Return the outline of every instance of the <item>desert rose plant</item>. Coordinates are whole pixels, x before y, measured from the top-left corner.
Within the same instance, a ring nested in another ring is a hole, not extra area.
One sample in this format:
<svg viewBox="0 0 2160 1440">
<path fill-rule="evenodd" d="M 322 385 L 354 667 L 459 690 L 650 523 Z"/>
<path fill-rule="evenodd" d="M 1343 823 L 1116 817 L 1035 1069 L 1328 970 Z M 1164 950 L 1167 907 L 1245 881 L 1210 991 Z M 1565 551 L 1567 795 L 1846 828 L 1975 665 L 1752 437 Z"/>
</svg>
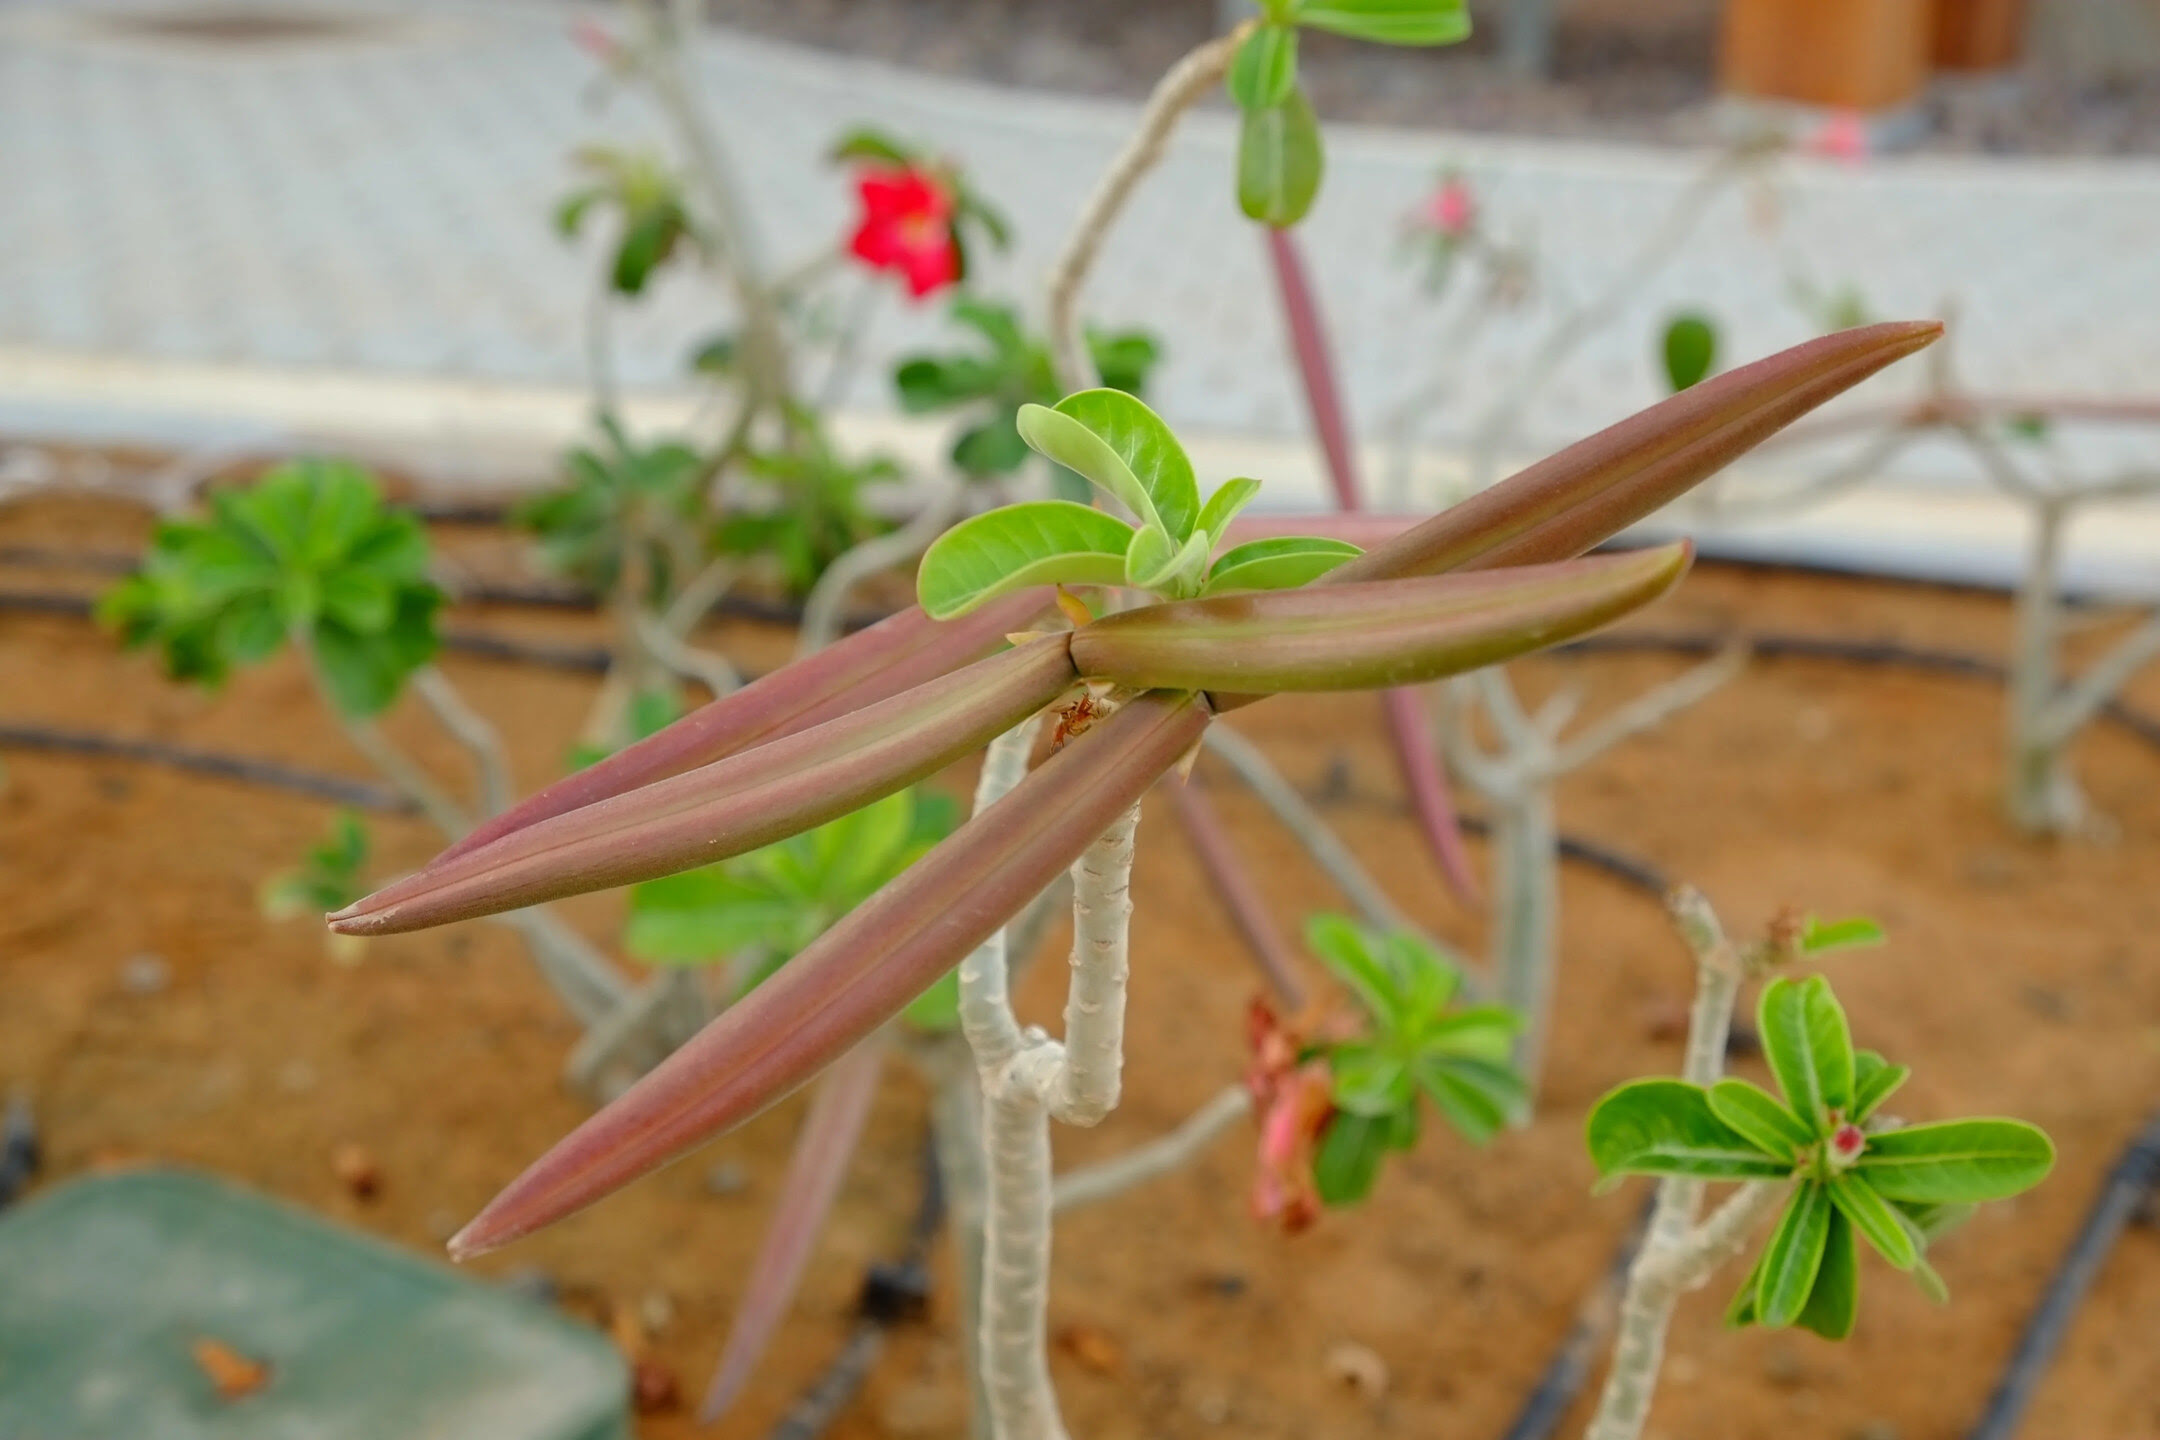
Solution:
<svg viewBox="0 0 2160 1440">
<path fill-rule="evenodd" d="M 584 1206 L 692 1145 L 753 1115 L 867 1038 L 957 964 L 962 1016 L 985 1085 L 990 1265 L 982 1299 L 981 1368 L 998 1434 L 1057 1433 L 1041 1348 L 1048 1233 L 1047 1117 L 1094 1123 L 1116 1104 L 1133 811 L 1146 790 L 1186 759 L 1216 716 L 1272 692 L 1393 686 L 1435 679 L 1578 635 L 1656 598 L 1686 567 L 1685 547 L 1571 559 L 1688 488 L 1786 422 L 1936 337 L 1939 326 L 1911 323 L 1832 336 L 1705 382 L 1360 555 L 1306 542 L 1228 562 L 1212 531 L 1252 488 L 1231 480 L 1204 498 L 1174 435 L 1131 396 L 1090 391 L 1021 415 L 1031 441 L 1117 497 L 1138 523 L 1059 501 L 989 513 L 940 542 L 919 579 L 925 604 L 785 668 L 512 808 L 422 870 L 332 917 L 341 933 L 409 930 L 714 863 L 848 813 L 991 743 L 974 817 L 825 933 L 519 1179 L 455 1240 L 460 1255 L 496 1247 Z M 1019 1030 L 1004 999 L 1002 925 L 1070 865 L 1079 945 L 1064 1043 Z M 1028 721 L 1047 711 L 1058 716 L 1052 754 L 1029 771 Z M 1152 602 L 1097 616 L 1112 591 L 1148 591 Z"/>
</svg>

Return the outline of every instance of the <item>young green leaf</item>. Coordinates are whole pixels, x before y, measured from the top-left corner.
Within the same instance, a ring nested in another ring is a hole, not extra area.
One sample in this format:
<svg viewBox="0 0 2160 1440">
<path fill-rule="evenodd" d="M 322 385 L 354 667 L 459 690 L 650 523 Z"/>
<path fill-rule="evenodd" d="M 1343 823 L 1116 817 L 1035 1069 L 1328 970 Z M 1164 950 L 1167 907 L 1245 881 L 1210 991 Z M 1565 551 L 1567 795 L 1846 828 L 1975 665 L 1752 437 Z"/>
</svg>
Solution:
<svg viewBox="0 0 2160 1440">
<path fill-rule="evenodd" d="M 1308 946 L 1320 960 L 1355 995 L 1382 1029 L 1400 1029 L 1406 1018 L 1404 999 L 1395 977 L 1379 957 L 1374 941 L 1361 928 L 1340 915 L 1320 914 L 1309 918 L 1305 934 Z"/>
<path fill-rule="evenodd" d="M 1237 477 L 1224 482 L 1209 496 L 1196 521 L 1196 527 L 1219 539 L 1227 534 L 1230 524 L 1262 488 L 1260 480 L 1247 477 Z"/>
<path fill-rule="evenodd" d="M 1832 1207 L 1821 1263 L 1806 1304 L 1793 1323 L 1831 1341 L 1849 1337 L 1856 1317 L 1858 1280 L 1857 1245 L 1853 1228 L 1843 1211 Z"/>
<path fill-rule="evenodd" d="M 1330 1057 L 1334 1101 L 1341 1110 L 1360 1116 L 1386 1116 L 1415 1102 L 1416 1085 L 1403 1058 L 1365 1045 L 1338 1046 Z"/>
<path fill-rule="evenodd" d="M 1818 1183 L 1801 1183 L 1790 1196 L 1764 1252 L 1758 1283 L 1756 1310 L 1758 1322 L 1773 1329 L 1792 1325 L 1805 1307 L 1813 1291 L 1827 1242 L 1832 1205 L 1824 1186 Z"/>
<path fill-rule="evenodd" d="M 1387 1117 L 1372 1117 L 1339 1112 L 1330 1120 L 1315 1155 L 1314 1176 L 1317 1191 L 1324 1204 L 1338 1206 L 1358 1202 L 1369 1195 L 1390 1141 L 1391 1122 Z"/>
<path fill-rule="evenodd" d="M 1487 1144 L 1506 1124 L 1511 1114 L 1518 1110 L 1523 1092 L 1520 1080 L 1502 1066 L 1429 1055 L 1420 1057 L 1415 1067 L 1417 1081 L 1459 1131 L 1474 1144 Z M 1516 1086 L 1512 1092 L 1497 1075 L 1505 1075 Z"/>
<path fill-rule="evenodd" d="M 1175 597 L 1197 590 L 1211 544 L 1205 531 L 1197 531 L 1173 552 L 1170 544 L 1158 531 L 1143 529 L 1136 535 L 1134 545 L 1128 548 L 1126 563 L 1127 583 L 1138 588 Z M 1153 538 L 1137 561 L 1136 552 L 1141 551 L 1143 538 Z"/>
<path fill-rule="evenodd" d="M 1970 1203 L 2007 1198 L 2032 1187 L 2047 1175 L 2054 1161 L 2054 1148 L 2046 1133 L 2025 1122 L 2010 1119 L 1982 1118 L 1928 1123 L 1870 1135 L 1853 1171 L 1884 1199 L 1928 1203 Z"/>
<path fill-rule="evenodd" d="M 1152 504 L 1152 512 L 1172 539 L 1181 544 L 1192 537 L 1200 509 L 1197 483 L 1192 464 L 1170 427 L 1137 397 L 1118 389 L 1098 388 L 1065 396 L 1054 408 L 1056 412 L 1078 422 L 1100 439 L 1118 458 L 1127 473 L 1134 477 Z"/>
<path fill-rule="evenodd" d="M 1767 1258 L 1767 1252 L 1757 1257 L 1746 1278 L 1729 1303 L 1723 1319 L 1726 1328 L 1739 1329 L 1759 1323 L 1757 1300 L 1761 1278 Z"/>
<path fill-rule="evenodd" d="M 1698 314 L 1686 314 L 1673 318 L 1663 336 L 1663 358 L 1669 385 L 1675 393 L 1688 389 L 1707 378 L 1715 367 L 1718 333 L 1710 320 Z"/>
<path fill-rule="evenodd" d="M 1801 982 L 1779 977 L 1763 987 L 1757 1018 L 1765 1055 L 1791 1109 L 1819 1135 L 1826 1133 L 1831 1110 L 1847 1110 L 1852 1099 L 1854 1064 L 1849 1032 L 1844 1015 L 1824 978 L 1818 975 Z"/>
<path fill-rule="evenodd" d="M 1203 595 L 1216 595 L 1235 591 L 1288 589 L 1302 586 L 1362 553 L 1356 545 L 1323 537 L 1279 537 L 1248 542 L 1237 546 L 1218 557 L 1209 572 Z"/>
<path fill-rule="evenodd" d="M 1440 1015 L 1459 988 L 1461 976 L 1455 964 L 1426 938 L 1407 931 L 1395 931 L 1381 937 L 1381 958 L 1396 978 L 1399 992 L 1404 996 L 1413 1028 Z"/>
<path fill-rule="evenodd" d="M 1288 228 L 1302 219 L 1311 208 L 1320 187 L 1324 165 L 1321 139 L 1317 121 L 1302 91 L 1294 89 L 1286 99 L 1270 107 L 1245 111 L 1241 128 L 1238 157 L 1237 188 L 1240 207 L 1246 217 L 1275 228 Z"/>
<path fill-rule="evenodd" d="M 1873 1115 L 1882 1103 L 1903 1084 L 1911 1072 L 1909 1067 L 1892 1064 L 1876 1051 L 1860 1050 L 1855 1053 L 1855 1081 L 1852 1105 L 1848 1118 L 1855 1123 L 1863 1122 Z"/>
<path fill-rule="evenodd" d="M 1862 917 L 1826 922 L 1811 916 L 1806 921 L 1800 941 L 1801 951 L 1813 957 L 1835 950 L 1880 945 L 1886 940 L 1884 929 L 1874 920 Z"/>
<path fill-rule="evenodd" d="M 1590 1154 L 1602 1177 L 1609 1183 L 1628 1173 L 1720 1179 L 1770 1179 L 1791 1173 L 1791 1162 L 1765 1153 L 1714 1114 L 1704 1089 L 1680 1080 L 1646 1079 L 1622 1085 L 1601 1099 L 1587 1118 L 1586 1139 Z"/>
<path fill-rule="evenodd" d="M 1833 1176 L 1827 1183 L 1831 1199 L 1852 1223 L 1856 1231 L 1894 1267 L 1901 1270 L 1911 1270 L 1919 1256 L 1919 1245 L 1903 1217 L 1857 1172 L 1849 1171 Z"/>
<path fill-rule="evenodd" d="M 1816 1141 L 1815 1133 L 1775 1097 L 1747 1080 L 1727 1077 L 1716 1082 L 1707 1092 L 1711 1111 L 1721 1120 L 1766 1153 L 1775 1156 L 1795 1156 Z"/>
<path fill-rule="evenodd" d="M 1290 14 L 1297 24 L 1377 43 L 1404 46 L 1436 46 L 1460 42 L 1471 34 L 1471 19 L 1465 0 L 1298 0 Z"/>
<path fill-rule="evenodd" d="M 918 600 L 928 615 L 941 620 L 959 616 L 992 599 L 1020 589 L 1047 584 L 1121 585 L 1126 581 L 1126 554 L 1134 538 L 1133 528 L 1112 515 L 1068 501 L 1037 501 L 1006 506 L 971 517 L 946 531 L 925 552 L 917 575 Z"/>
<path fill-rule="evenodd" d="M 1182 532 L 1169 532 L 1148 491 L 1122 455 L 1107 440 L 1085 424 L 1062 411 L 1037 404 L 1021 405 L 1015 415 L 1016 429 L 1031 448 L 1103 489 L 1135 514 L 1143 526 L 1153 526 L 1182 541 Z"/>
<path fill-rule="evenodd" d="M 1286 99 L 1296 84 L 1297 32 L 1286 25 L 1264 24 L 1248 35 L 1233 57 L 1227 76 L 1227 88 L 1235 103 L 1247 111 L 1276 105 Z"/>
</svg>

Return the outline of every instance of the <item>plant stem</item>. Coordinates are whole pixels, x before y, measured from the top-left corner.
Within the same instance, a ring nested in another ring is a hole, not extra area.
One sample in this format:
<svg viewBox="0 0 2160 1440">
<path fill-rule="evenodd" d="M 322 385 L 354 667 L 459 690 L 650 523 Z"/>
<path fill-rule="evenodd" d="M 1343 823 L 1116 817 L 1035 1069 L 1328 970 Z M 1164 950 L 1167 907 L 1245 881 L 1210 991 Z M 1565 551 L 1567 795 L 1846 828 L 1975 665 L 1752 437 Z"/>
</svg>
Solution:
<svg viewBox="0 0 2160 1440">
<path fill-rule="evenodd" d="M 2009 722 L 2006 800 L 2014 823 L 2031 833 L 2058 833 L 2075 828 L 2083 813 L 2082 799 L 2063 765 L 2062 744 L 2049 742 L 2042 722 L 2056 688 L 2061 622 L 2060 569 L 2068 506 L 2059 496 L 2030 494 L 2026 496 L 2032 527 L 2027 563 L 2016 598 L 2011 672 L 2008 690 Z"/>
<path fill-rule="evenodd" d="M 1238 46 L 1260 21 L 1256 16 L 1195 48 L 1162 77 L 1148 99 L 1135 132 L 1097 183 L 1054 265 L 1048 287 L 1047 320 L 1058 384 L 1070 392 L 1095 382 L 1077 312 L 1078 295 L 1109 230 L 1141 178 L 1160 160 L 1169 136 L 1183 114 L 1222 79 Z"/>
<path fill-rule="evenodd" d="M 1175 1129 L 1162 1136 L 1105 1161 L 1057 1176 L 1052 1189 L 1052 1209 L 1055 1214 L 1104 1200 L 1176 1170 L 1199 1156 L 1221 1133 L 1251 1112 L 1251 1094 L 1243 1084 L 1234 1084 L 1221 1089 Z"/>
<path fill-rule="evenodd" d="M 892 566 L 921 554 L 945 529 L 964 499 L 964 484 L 946 482 L 902 527 L 870 538 L 837 556 L 821 575 L 805 600 L 797 653 L 803 656 L 825 647 L 839 637 L 847 601 L 858 584 Z"/>
<path fill-rule="evenodd" d="M 445 674 L 433 665 L 422 666 L 413 673 L 415 692 L 438 721 L 465 750 L 479 776 L 480 812 L 489 818 L 506 809 L 515 795 L 506 755 L 499 736 L 493 726 L 466 702 Z"/>
<path fill-rule="evenodd" d="M 1671 1272 L 1686 1269 L 1675 1257 L 1687 1254 L 1696 1239 L 1694 1222 L 1706 1185 L 1696 1179 L 1661 1179 L 1645 1244 L 1631 1271 L 1623 1300 L 1612 1365 L 1585 1440 L 1640 1440 L 1662 1361 L 1665 1337 L 1681 1289 Z M 1706 1087 L 1720 1078 L 1743 966 L 1704 896 L 1684 885 L 1671 894 L 1667 904 L 1696 964 L 1697 987 L 1691 1015 L 1683 1079 Z"/>
</svg>

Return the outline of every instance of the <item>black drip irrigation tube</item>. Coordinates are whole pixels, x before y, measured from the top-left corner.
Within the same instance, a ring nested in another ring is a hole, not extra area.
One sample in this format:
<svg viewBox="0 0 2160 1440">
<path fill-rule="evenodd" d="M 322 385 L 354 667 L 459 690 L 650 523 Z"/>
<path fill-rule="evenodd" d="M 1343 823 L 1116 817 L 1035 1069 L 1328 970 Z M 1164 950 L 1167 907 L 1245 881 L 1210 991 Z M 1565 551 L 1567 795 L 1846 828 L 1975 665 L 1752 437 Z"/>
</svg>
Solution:
<svg viewBox="0 0 2160 1440">
<path fill-rule="evenodd" d="M 933 1138 L 926 1136 L 921 1160 L 919 1202 L 899 1259 L 871 1264 L 866 1270 L 856 1306 L 856 1319 L 847 1339 L 827 1370 L 802 1391 L 795 1403 L 768 1434 L 768 1440 L 817 1440 L 854 1400 L 882 1352 L 887 1331 L 900 1324 L 924 1318 L 931 1288 L 928 1255 L 942 1226 L 947 1208 Z"/>
<path fill-rule="evenodd" d="M 2160 1112 L 2156 1112 L 2116 1161 L 2040 1300 L 1968 1440 L 2011 1440 L 2070 1327 L 2076 1311 L 2125 1227 L 2152 1198 L 2160 1184 Z"/>
</svg>

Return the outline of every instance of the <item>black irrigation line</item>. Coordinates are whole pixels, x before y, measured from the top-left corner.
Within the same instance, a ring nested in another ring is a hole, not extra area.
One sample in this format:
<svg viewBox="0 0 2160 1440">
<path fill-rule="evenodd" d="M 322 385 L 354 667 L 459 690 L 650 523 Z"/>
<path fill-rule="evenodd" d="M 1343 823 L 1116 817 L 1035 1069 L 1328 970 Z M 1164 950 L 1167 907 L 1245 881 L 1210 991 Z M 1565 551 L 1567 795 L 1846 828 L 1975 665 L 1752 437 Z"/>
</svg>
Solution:
<svg viewBox="0 0 2160 1440">
<path fill-rule="evenodd" d="M 37 725 L 0 723 L 0 748 L 55 754 L 130 760 L 162 765 L 181 771 L 262 786 L 346 806 L 385 813 L 411 813 L 417 808 L 408 798 L 393 789 L 375 783 L 304 770 L 274 762 L 150 741 Z"/>
<path fill-rule="evenodd" d="M 1502 1440 L 1545 1440 L 1556 1430 L 1589 1379 L 1604 1342 L 1616 1322 L 1630 1272 L 1647 1236 L 1658 1194 L 1654 1185 L 1642 1200 L 1638 1215 L 1623 1237 L 1597 1287 L 1582 1301 L 1577 1317 Z"/>
<path fill-rule="evenodd" d="M 2125 1227 L 2160 1187 L 2160 1111 L 2156 1113 L 2126 1147 L 2109 1172 L 2084 1221 L 2054 1273 L 1968 1440 L 2010 1440 L 2068 1331 L 2076 1311 Z"/>
<path fill-rule="evenodd" d="M 806 1387 L 768 1435 L 768 1440 L 817 1440 L 856 1398 L 882 1351 L 888 1329 L 926 1316 L 931 1284 L 928 1256 L 942 1227 L 946 1211 L 942 1177 L 932 1137 L 924 1137 L 918 1205 L 900 1259 L 868 1265 L 858 1297 L 855 1322 L 843 1347 L 824 1373 Z"/>
</svg>

